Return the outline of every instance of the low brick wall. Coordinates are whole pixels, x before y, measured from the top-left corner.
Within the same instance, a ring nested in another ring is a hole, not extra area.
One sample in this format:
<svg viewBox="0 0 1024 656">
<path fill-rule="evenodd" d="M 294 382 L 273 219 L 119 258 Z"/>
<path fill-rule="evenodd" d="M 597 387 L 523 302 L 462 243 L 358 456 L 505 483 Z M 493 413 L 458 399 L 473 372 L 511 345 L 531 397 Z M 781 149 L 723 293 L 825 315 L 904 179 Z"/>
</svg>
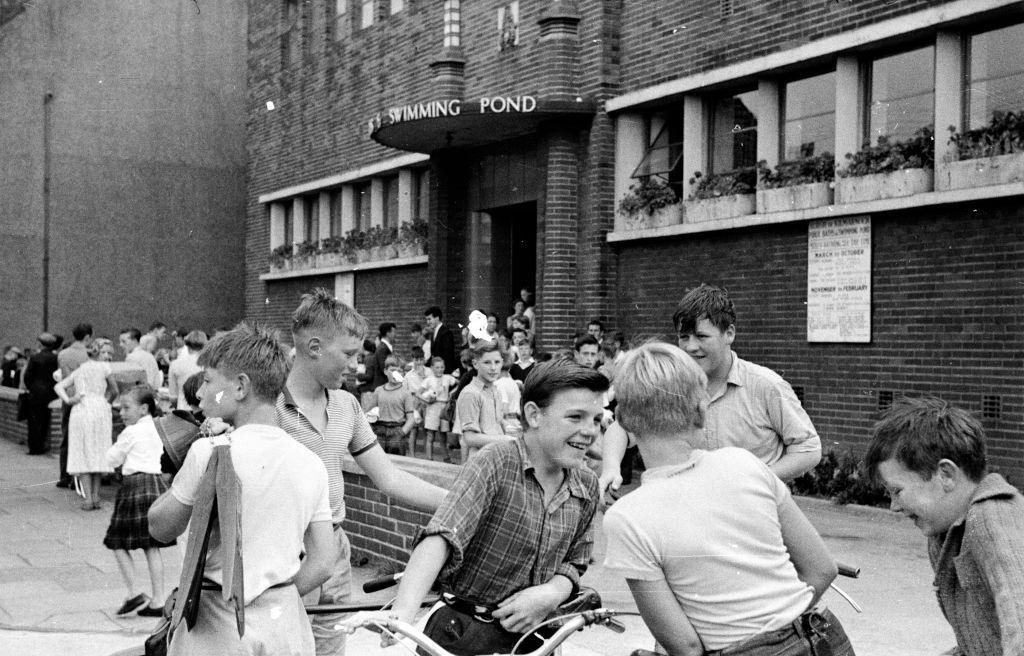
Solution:
<svg viewBox="0 0 1024 656">
<path fill-rule="evenodd" d="M 0 437 L 19 444 L 27 440 L 27 423 L 23 421 L 17 421 L 17 400 L 19 393 L 17 389 L 6 387 L 0 387 Z M 60 426 L 62 411 L 60 400 L 55 400 L 51 405 L 51 420 L 49 438 L 52 449 L 59 449 L 61 441 L 61 433 Z"/>
<path fill-rule="evenodd" d="M 430 514 L 396 502 L 377 490 L 368 476 L 351 459 L 344 462 L 346 515 L 343 525 L 352 545 L 353 561 L 365 557 L 383 569 L 397 572 L 404 568 L 412 548 L 412 542 L 418 530 L 430 520 Z M 399 456 L 389 456 L 398 467 L 416 476 L 446 489 L 450 488 L 461 466 Z"/>
</svg>

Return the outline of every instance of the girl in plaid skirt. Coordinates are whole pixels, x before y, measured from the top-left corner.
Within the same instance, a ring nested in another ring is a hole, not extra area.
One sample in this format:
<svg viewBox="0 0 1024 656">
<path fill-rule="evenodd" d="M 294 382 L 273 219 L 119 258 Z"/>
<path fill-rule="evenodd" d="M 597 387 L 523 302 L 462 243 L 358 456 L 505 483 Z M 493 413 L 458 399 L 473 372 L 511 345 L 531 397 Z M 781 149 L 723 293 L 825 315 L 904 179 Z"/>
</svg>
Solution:
<svg viewBox="0 0 1024 656">
<path fill-rule="evenodd" d="M 160 457 L 164 450 L 152 418 L 157 412 L 154 391 L 146 385 L 128 389 L 120 398 L 120 414 L 126 426 L 106 454 L 107 464 L 112 467 L 122 466 L 123 480 L 116 497 L 113 514 L 103 544 L 113 551 L 121 574 L 128 590 L 128 596 L 116 614 L 125 615 L 137 610 L 140 616 L 159 617 L 163 612 L 164 588 L 164 569 L 160 548 L 175 544 L 158 542 L 150 536 L 147 517 L 150 506 L 168 487 L 161 472 Z M 152 586 L 152 598 L 147 597 L 136 584 L 136 570 L 130 551 L 135 549 L 144 550 Z"/>
</svg>

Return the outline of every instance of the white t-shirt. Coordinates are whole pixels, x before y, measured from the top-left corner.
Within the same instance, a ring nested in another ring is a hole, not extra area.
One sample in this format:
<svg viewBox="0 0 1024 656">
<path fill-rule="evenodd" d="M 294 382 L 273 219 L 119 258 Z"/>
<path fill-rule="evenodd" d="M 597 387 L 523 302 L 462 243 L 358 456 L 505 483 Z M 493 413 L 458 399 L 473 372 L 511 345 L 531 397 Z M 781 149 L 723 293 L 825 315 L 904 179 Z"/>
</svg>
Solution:
<svg viewBox="0 0 1024 656">
<path fill-rule="evenodd" d="M 181 354 L 169 365 L 168 380 L 168 391 L 171 396 L 176 399 L 176 408 L 188 411 L 189 406 L 185 399 L 183 386 L 190 376 L 203 370 L 198 364 L 199 352 L 192 353 L 186 349 L 186 354 Z"/>
<path fill-rule="evenodd" d="M 140 472 L 154 474 L 161 474 L 161 465 L 160 461 L 163 450 L 163 445 L 153 419 L 150 415 L 144 415 L 134 424 L 126 427 L 118 436 L 116 442 L 106 451 L 106 462 L 112 468 L 122 465 L 122 473 L 126 476 Z"/>
<path fill-rule="evenodd" d="M 305 530 L 314 521 L 331 521 L 326 469 L 320 459 L 278 427 L 266 425 L 244 425 L 230 434 L 232 463 L 241 484 L 241 526 L 245 603 L 249 603 L 269 588 L 292 578 L 298 572 Z M 206 438 L 194 442 L 172 484 L 171 493 L 180 503 L 191 506 L 213 450 L 213 440 Z M 204 577 L 222 584 L 222 557 L 219 530 L 212 530 Z"/>
<path fill-rule="evenodd" d="M 604 528 L 608 538 L 605 566 L 630 580 L 665 580 L 708 651 L 721 649 L 756 634 L 781 628 L 805 611 L 813 598 L 813 589 L 799 579 L 782 538 L 778 506 L 791 496 L 788 489 L 761 461 L 744 449 L 728 447 L 709 452 L 696 450 L 687 464 L 650 469 L 643 475 L 641 488 L 621 498 L 605 515 Z"/>
</svg>

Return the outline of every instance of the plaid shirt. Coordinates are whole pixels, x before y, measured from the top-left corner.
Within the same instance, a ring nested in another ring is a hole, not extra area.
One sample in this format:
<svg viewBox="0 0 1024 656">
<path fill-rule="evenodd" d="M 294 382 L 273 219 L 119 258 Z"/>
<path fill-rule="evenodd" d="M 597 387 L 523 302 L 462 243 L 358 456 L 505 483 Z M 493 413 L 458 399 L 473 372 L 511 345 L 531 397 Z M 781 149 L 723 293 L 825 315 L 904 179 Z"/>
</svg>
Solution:
<svg viewBox="0 0 1024 656">
<path fill-rule="evenodd" d="M 556 574 L 564 575 L 577 586 L 589 563 L 593 542 L 591 527 L 598 500 L 596 475 L 583 467 L 566 470 L 562 485 L 545 508 L 543 492 L 521 439 L 486 446 L 464 465 L 449 494 L 418 538 L 439 534 L 449 543 L 452 551 L 440 574 L 445 590 L 480 604 L 495 604 L 521 589 L 546 583 Z"/>
</svg>

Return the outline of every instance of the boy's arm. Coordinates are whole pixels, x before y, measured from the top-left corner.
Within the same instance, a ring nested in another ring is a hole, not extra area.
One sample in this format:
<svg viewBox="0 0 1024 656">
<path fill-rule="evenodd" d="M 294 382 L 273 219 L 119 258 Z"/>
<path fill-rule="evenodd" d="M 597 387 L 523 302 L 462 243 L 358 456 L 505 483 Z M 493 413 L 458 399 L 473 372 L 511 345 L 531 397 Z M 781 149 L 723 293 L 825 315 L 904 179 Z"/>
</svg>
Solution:
<svg viewBox="0 0 1024 656">
<path fill-rule="evenodd" d="M 812 607 L 829 587 L 837 575 L 837 567 L 821 537 L 796 505 L 788 491 L 778 507 L 778 511 L 783 540 L 800 580 L 813 588 L 814 593 L 811 603 Z M 780 480 L 779 485 L 784 487 Z"/>
<path fill-rule="evenodd" d="M 353 457 L 355 461 L 371 479 L 376 487 L 385 494 L 407 505 L 431 512 L 435 511 L 448 492 L 444 489 L 427 482 L 397 467 L 378 444 Z"/>
<path fill-rule="evenodd" d="M 644 622 L 659 644 L 674 656 L 700 656 L 705 653 L 701 640 L 687 617 L 679 605 L 678 601 L 665 579 L 656 580 L 627 579 L 628 586 Z"/>
<path fill-rule="evenodd" d="M 174 497 L 169 489 L 164 493 L 153 503 L 148 512 L 148 523 L 150 535 L 160 542 L 169 542 L 181 535 L 186 529 L 192 513 L 192 506 L 183 504 Z"/>
<path fill-rule="evenodd" d="M 479 418 L 482 410 L 480 397 L 472 393 L 467 387 L 460 395 L 457 401 L 457 413 L 461 426 L 463 439 L 469 448 L 481 448 L 492 443 L 507 441 L 509 437 L 503 434 L 488 434 L 482 432 Z"/>
<path fill-rule="evenodd" d="M 783 443 L 783 456 L 769 467 L 783 481 L 791 481 L 814 468 L 821 460 L 821 442 L 812 422 L 789 384 L 781 379 L 771 391 L 772 396 L 766 400 L 769 419 L 773 429 Z"/>
<path fill-rule="evenodd" d="M 546 619 L 559 605 L 568 600 L 577 586 L 563 574 L 555 574 L 546 583 L 526 588 L 515 593 L 498 603 L 499 608 L 492 613 L 506 630 L 516 633 L 524 633 Z"/>
<path fill-rule="evenodd" d="M 430 535 L 423 539 L 415 548 L 408 562 L 400 583 L 393 609 L 395 614 L 399 620 L 412 623 L 423 599 L 430 589 L 448 558 L 451 549 L 447 541 L 439 535 Z"/>
<path fill-rule="evenodd" d="M 620 470 L 620 464 L 626 450 L 629 438 L 624 430 L 617 421 L 609 425 L 603 436 L 602 455 L 602 468 L 599 480 L 599 494 L 603 496 L 609 489 L 616 490 L 621 486 L 622 480 Z"/>
<path fill-rule="evenodd" d="M 295 577 L 294 582 L 300 596 L 307 593 L 323 584 L 331 576 L 331 568 L 336 559 L 336 545 L 333 535 L 332 525 L 330 521 L 313 521 L 308 525 L 304 535 L 305 555 L 301 562 L 300 567 Z"/>
</svg>

